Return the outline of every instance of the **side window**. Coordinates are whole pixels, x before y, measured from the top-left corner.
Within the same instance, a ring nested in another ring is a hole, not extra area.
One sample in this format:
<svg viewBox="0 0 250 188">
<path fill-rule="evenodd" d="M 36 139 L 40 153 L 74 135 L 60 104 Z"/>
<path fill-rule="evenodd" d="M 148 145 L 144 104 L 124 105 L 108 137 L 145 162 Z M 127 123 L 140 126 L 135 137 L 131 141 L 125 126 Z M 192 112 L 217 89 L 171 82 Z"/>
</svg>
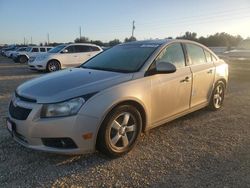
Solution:
<svg viewBox="0 0 250 188">
<path fill-rule="evenodd" d="M 33 48 L 31 52 L 39 52 L 38 48 Z"/>
<path fill-rule="evenodd" d="M 80 45 L 76 45 L 75 47 L 76 49 L 77 54 L 78 53 L 87 52 L 91 51 L 90 47 L 88 46 Z"/>
<path fill-rule="evenodd" d="M 211 53 L 204 49 L 205 54 L 207 62 L 212 62 L 212 57 Z"/>
<path fill-rule="evenodd" d="M 213 55 L 211 55 L 212 59 L 213 62 L 217 61 L 217 58 Z"/>
<path fill-rule="evenodd" d="M 94 46 L 90 46 L 91 51 L 100 51 L 100 49 L 99 48 Z"/>
<path fill-rule="evenodd" d="M 47 51 L 51 50 L 53 48 L 47 48 Z"/>
<path fill-rule="evenodd" d="M 182 47 L 180 43 L 175 43 L 177 44 L 173 44 L 168 47 L 165 48 L 157 58 L 156 61 L 156 65 L 159 62 L 166 62 L 174 64 L 177 68 L 180 68 L 185 66 L 185 59 Z"/>
<path fill-rule="evenodd" d="M 40 52 L 46 52 L 45 48 L 40 48 Z"/>
<path fill-rule="evenodd" d="M 69 51 L 66 53 L 75 53 L 75 46 L 71 45 L 73 46 L 68 46 L 66 49 Z"/>
<path fill-rule="evenodd" d="M 193 65 L 201 64 L 206 63 L 206 59 L 205 54 L 203 50 L 204 49 L 194 44 L 186 44 L 187 52 L 190 58 Z"/>
</svg>

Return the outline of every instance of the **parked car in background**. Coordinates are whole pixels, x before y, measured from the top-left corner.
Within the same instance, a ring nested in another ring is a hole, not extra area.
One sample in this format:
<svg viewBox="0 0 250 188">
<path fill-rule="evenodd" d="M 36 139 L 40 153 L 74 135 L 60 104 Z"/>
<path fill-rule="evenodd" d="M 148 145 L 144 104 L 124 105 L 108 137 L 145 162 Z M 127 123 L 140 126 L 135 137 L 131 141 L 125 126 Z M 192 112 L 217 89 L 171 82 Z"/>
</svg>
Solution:
<svg viewBox="0 0 250 188">
<path fill-rule="evenodd" d="M 8 51 L 12 51 L 17 49 L 17 46 L 15 45 L 12 45 L 8 46 L 2 49 L 1 51 L 1 55 L 6 56 L 6 54 Z"/>
<path fill-rule="evenodd" d="M 29 81 L 19 86 L 14 93 L 9 106 L 9 119 L 7 119 L 7 127 L 16 141 L 29 148 L 51 152 L 72 154 L 92 152 L 97 149 L 109 156 L 114 157 L 120 156 L 130 151 L 135 145 L 141 132 L 148 130 L 189 113 L 208 106 L 212 110 L 219 110 L 222 106 L 228 81 L 228 65 L 205 46 L 195 42 L 184 40 L 151 40 L 149 41 L 139 41 L 117 45 L 95 56 L 80 66 L 46 75 Z M 51 51 L 68 53 L 71 46 L 62 45 Z M 74 48 L 79 46 L 72 44 Z"/>
<path fill-rule="evenodd" d="M 22 63 L 26 63 L 29 59 L 31 55 L 32 56 L 36 55 L 40 53 L 45 53 L 51 49 L 52 49 L 52 47 L 46 46 L 28 46 L 26 50 L 22 52 L 18 52 L 17 54 L 13 55 L 13 60 L 16 62 Z"/>
<path fill-rule="evenodd" d="M 78 66 L 89 59 L 101 52 L 103 51 L 102 48 L 94 44 L 80 43 L 72 44 L 74 43 L 70 44 L 65 44 L 59 45 L 49 51 L 48 53 L 40 54 L 31 58 L 30 59 L 28 63 L 29 68 L 33 70 L 46 70 L 47 72 L 51 72 L 59 70 L 63 68 Z"/>
<path fill-rule="evenodd" d="M 18 47 L 17 49 L 8 51 L 6 52 L 6 56 L 10 58 L 12 58 L 14 54 L 21 52 L 22 52 L 26 51 L 27 47 Z"/>
<path fill-rule="evenodd" d="M 228 51 L 224 52 L 224 54 L 223 55 L 227 58 L 225 59 L 234 60 L 250 60 L 250 39 L 245 39 L 247 40 L 243 40 L 235 49 Z"/>
</svg>

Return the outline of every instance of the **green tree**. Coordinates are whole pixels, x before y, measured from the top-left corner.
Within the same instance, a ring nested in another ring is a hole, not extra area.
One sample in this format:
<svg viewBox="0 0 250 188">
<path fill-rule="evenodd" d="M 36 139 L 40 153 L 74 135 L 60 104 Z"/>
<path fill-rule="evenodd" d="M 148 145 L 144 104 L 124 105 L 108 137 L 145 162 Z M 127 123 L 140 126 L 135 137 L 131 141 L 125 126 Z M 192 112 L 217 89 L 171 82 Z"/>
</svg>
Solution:
<svg viewBox="0 0 250 188">
<path fill-rule="evenodd" d="M 76 43 L 88 43 L 89 41 L 90 40 L 86 37 L 80 37 L 82 38 L 77 38 L 73 41 Z"/>
<path fill-rule="evenodd" d="M 189 31 L 185 32 L 186 33 L 182 36 L 176 38 L 178 39 L 185 39 L 190 40 L 197 41 L 197 33 L 193 32 L 190 32 Z"/>
<path fill-rule="evenodd" d="M 119 39 L 115 39 L 110 41 L 109 42 L 109 46 L 113 46 L 117 45 L 121 43 Z"/>
<path fill-rule="evenodd" d="M 91 40 L 90 43 L 95 44 L 99 46 L 104 46 L 104 43 L 102 41 L 98 40 Z"/>
<path fill-rule="evenodd" d="M 124 42 L 129 42 L 136 41 L 136 38 L 132 36 L 129 38 L 125 38 Z"/>
</svg>

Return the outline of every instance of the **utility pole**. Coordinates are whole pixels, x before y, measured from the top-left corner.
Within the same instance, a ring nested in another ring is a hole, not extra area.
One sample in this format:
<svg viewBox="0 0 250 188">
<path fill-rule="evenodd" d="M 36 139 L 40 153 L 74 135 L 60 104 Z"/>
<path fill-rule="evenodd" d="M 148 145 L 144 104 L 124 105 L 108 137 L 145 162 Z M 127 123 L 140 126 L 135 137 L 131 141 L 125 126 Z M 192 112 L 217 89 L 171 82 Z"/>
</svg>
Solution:
<svg viewBox="0 0 250 188">
<path fill-rule="evenodd" d="M 31 37 L 31 45 L 32 43 L 32 35 Z"/>
<path fill-rule="evenodd" d="M 25 36 L 24 38 L 24 46 L 25 44 Z"/>
<path fill-rule="evenodd" d="M 50 42 L 49 41 L 49 33 L 47 33 L 47 36 L 48 46 Z"/>
<path fill-rule="evenodd" d="M 81 25 L 79 28 L 79 32 L 80 36 L 79 35 L 80 38 L 79 39 L 81 40 Z"/>
<path fill-rule="evenodd" d="M 133 21 L 132 24 L 132 37 L 134 37 L 135 24 L 135 21 Z"/>
</svg>

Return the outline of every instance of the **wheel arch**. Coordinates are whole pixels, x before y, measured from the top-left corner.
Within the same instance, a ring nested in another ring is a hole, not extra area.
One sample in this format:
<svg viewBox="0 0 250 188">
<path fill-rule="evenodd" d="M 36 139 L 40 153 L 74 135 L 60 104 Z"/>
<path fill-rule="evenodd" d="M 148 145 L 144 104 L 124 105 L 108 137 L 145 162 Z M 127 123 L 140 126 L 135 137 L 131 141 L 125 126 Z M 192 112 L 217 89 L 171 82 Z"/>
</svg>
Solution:
<svg viewBox="0 0 250 188">
<path fill-rule="evenodd" d="M 131 99 L 127 99 L 127 100 L 120 101 L 111 106 L 107 111 L 102 119 L 100 124 L 99 125 L 96 135 L 95 142 L 95 148 L 97 147 L 96 144 L 97 146 L 97 141 L 101 127 L 103 124 L 107 116 L 111 113 L 112 113 L 113 110 L 119 106 L 124 105 L 131 105 L 135 107 L 140 113 L 142 118 L 142 132 L 145 132 L 147 123 L 147 117 L 145 109 L 141 103 L 135 100 Z"/>
<path fill-rule="evenodd" d="M 222 82 L 225 86 L 225 90 L 227 87 L 227 82 L 225 78 L 219 78 L 219 79 L 215 81 L 213 89 L 214 88 L 215 88 L 216 85 L 220 82 Z"/>
<path fill-rule="evenodd" d="M 99 125 L 98 130 L 96 135 L 96 139 L 97 139 L 100 129 L 107 116 L 111 113 L 112 113 L 113 110 L 119 106 L 124 105 L 131 105 L 135 107 L 140 113 L 142 118 L 142 132 L 145 132 L 147 123 L 147 115 L 145 109 L 141 103 L 135 100 L 131 99 L 127 99 L 127 100 L 120 101 L 111 106 L 104 115 L 104 117 L 102 119 L 100 124 Z"/>
</svg>

